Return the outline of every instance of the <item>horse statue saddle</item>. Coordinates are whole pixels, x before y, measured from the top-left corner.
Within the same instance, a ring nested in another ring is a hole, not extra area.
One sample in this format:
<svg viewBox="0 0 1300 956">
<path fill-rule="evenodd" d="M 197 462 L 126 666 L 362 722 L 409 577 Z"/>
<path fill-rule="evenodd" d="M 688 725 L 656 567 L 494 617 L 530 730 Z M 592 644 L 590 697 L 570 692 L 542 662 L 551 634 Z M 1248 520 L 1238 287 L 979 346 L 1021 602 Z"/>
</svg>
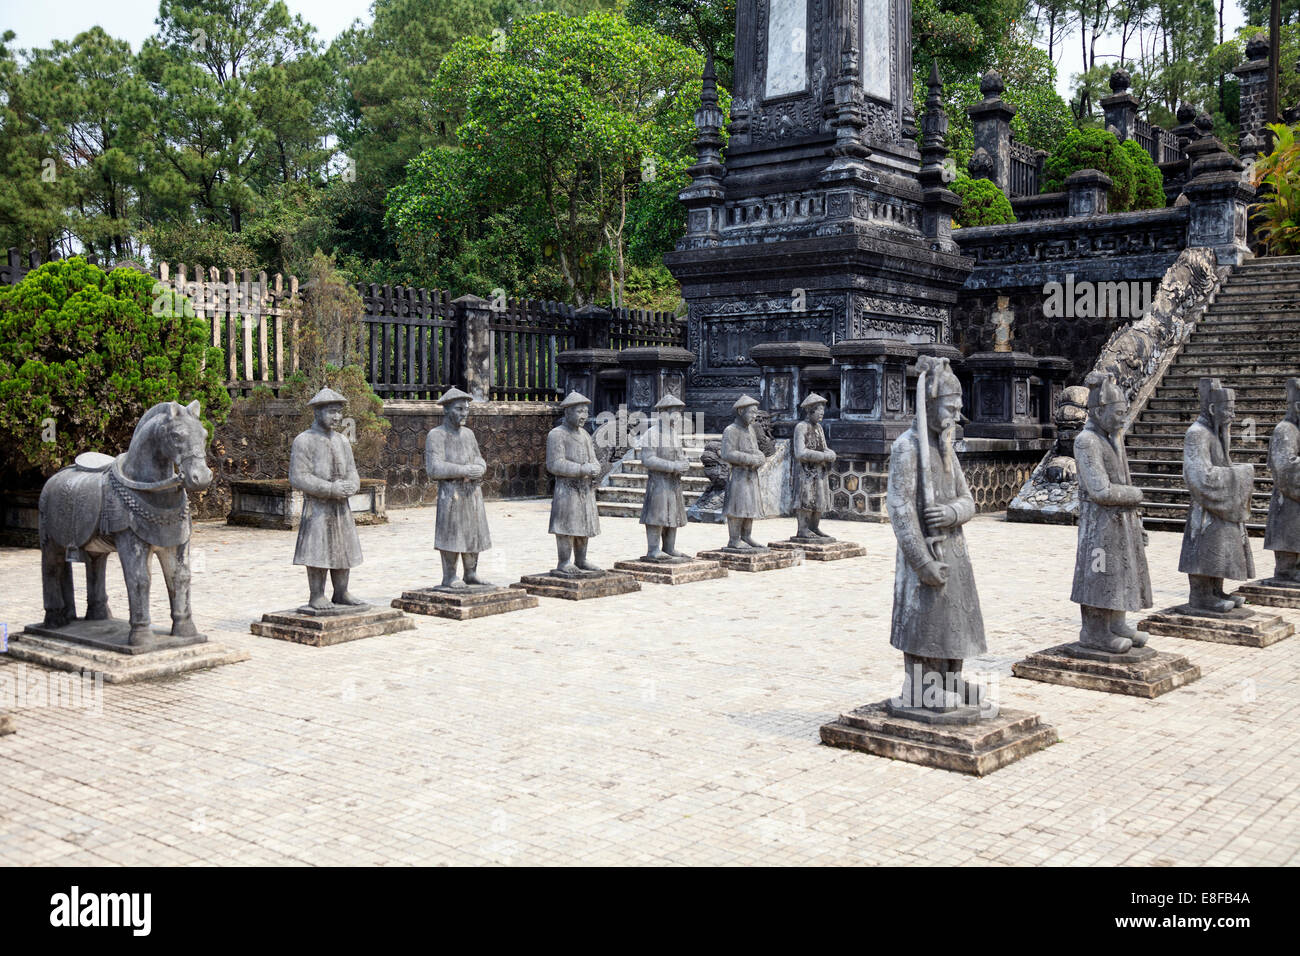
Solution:
<svg viewBox="0 0 1300 956">
<path fill-rule="evenodd" d="M 74 462 L 75 466 L 78 470 L 89 472 L 103 472 L 109 469 L 115 461 L 115 457 L 96 452 L 86 452 L 77 456 Z"/>
</svg>

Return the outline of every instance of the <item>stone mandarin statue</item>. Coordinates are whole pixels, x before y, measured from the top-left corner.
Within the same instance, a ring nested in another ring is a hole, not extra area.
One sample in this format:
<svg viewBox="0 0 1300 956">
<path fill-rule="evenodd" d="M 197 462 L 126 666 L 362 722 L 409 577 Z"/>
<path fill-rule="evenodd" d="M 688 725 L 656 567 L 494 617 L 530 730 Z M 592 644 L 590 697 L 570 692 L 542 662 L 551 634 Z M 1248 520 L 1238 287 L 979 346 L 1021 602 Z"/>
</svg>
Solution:
<svg viewBox="0 0 1300 956">
<path fill-rule="evenodd" d="M 289 467 L 289 484 L 305 496 L 293 564 L 306 566 L 310 593 L 309 606 L 320 611 L 335 606 L 361 606 L 366 603 L 348 592 L 350 569 L 362 563 L 362 553 L 348 499 L 361 488 L 349 440 L 334 429 L 340 424 L 347 398 L 327 387 L 322 389 L 308 403 L 315 413 L 313 425 L 293 439 Z M 327 570 L 332 579 L 333 600 L 327 599 L 324 593 Z"/>
<path fill-rule="evenodd" d="M 962 389 L 946 358 L 922 356 L 918 359 L 917 416 L 913 426 L 896 439 L 891 448 L 887 489 L 887 510 L 897 541 L 895 581 L 890 644 L 904 653 L 905 675 L 900 702 L 903 707 L 942 711 L 982 702 L 981 689 L 960 679 L 964 659 L 986 651 L 982 616 L 962 526 L 975 515 L 975 505 L 953 446 L 961 415 Z"/>
<path fill-rule="evenodd" d="M 1129 408 L 1125 395 L 1108 374 L 1093 372 L 1084 382 L 1089 386 L 1088 421 L 1074 441 L 1080 500 L 1076 563 L 1071 600 L 1081 605 L 1082 626 L 1079 644 L 1119 655 L 1146 644 L 1146 636 L 1125 622 L 1126 613 L 1152 607 L 1152 592 L 1138 507 L 1144 497 L 1140 489 L 1132 484 L 1121 429 Z"/>
<path fill-rule="evenodd" d="M 481 485 L 486 467 L 474 434 L 466 425 L 473 397 L 453 386 L 437 400 L 444 410 L 444 421 L 426 434 L 425 469 L 430 479 L 438 482 L 437 512 L 434 545 L 441 555 L 443 577 L 439 588 L 458 589 L 470 586 L 489 586 L 477 574 L 479 554 L 492 548 Z M 456 574 L 462 563 L 464 571 L 463 579 Z"/>
<path fill-rule="evenodd" d="M 752 538 L 753 520 L 763 516 L 758 472 L 767 459 L 760 449 L 754 423 L 758 415 L 759 401 L 745 394 L 732 405 L 736 420 L 724 429 L 721 448 L 721 459 L 730 466 L 723 507 L 729 531 L 728 551 L 767 550 Z"/>
<path fill-rule="evenodd" d="M 677 530 L 687 523 L 686 511 L 681 480 L 690 467 L 682 441 L 682 411 L 686 404 L 673 395 L 667 395 L 655 405 L 657 420 L 647 436 L 641 451 L 641 461 L 647 471 L 646 491 L 640 521 L 646 528 L 647 552 L 643 560 L 664 563 L 684 563 L 691 560 L 690 556 L 676 549 Z"/>
<path fill-rule="evenodd" d="M 565 419 L 547 435 L 547 471 L 556 478 L 551 510 L 549 532 L 556 536 L 558 563 L 554 573 L 564 576 L 576 576 L 584 573 L 601 573 L 602 569 L 587 560 L 588 539 L 600 533 L 594 484 L 602 469 L 591 438 L 584 427 L 589 415 L 590 399 L 572 391 L 560 405 Z"/>
<path fill-rule="evenodd" d="M 1274 429 L 1270 440 L 1268 461 L 1273 480 L 1273 490 L 1270 502 L 1264 548 L 1274 552 L 1275 566 L 1274 581 L 1300 585 L 1300 378 L 1292 377 L 1286 381 L 1286 416 Z"/>
<path fill-rule="evenodd" d="M 1245 524 L 1249 514 L 1254 472 L 1252 464 L 1232 464 L 1230 454 L 1230 429 L 1236 415 L 1234 390 L 1223 387 L 1218 379 L 1200 378 L 1200 415 L 1185 434 L 1183 476 L 1191 497 L 1178 570 L 1189 575 L 1191 609 L 1223 613 L 1244 604 L 1244 597 L 1227 595 L 1222 587 L 1224 579 L 1249 579 L 1255 572 Z"/>
<path fill-rule="evenodd" d="M 796 539 L 830 542 L 835 538 L 822 532 L 819 527 L 821 516 L 831 508 L 829 477 L 830 467 L 836 459 L 836 453 L 829 449 L 822 422 L 828 400 L 813 392 L 800 404 L 804 417 L 795 427 L 793 435 L 793 448 L 797 528 Z"/>
</svg>

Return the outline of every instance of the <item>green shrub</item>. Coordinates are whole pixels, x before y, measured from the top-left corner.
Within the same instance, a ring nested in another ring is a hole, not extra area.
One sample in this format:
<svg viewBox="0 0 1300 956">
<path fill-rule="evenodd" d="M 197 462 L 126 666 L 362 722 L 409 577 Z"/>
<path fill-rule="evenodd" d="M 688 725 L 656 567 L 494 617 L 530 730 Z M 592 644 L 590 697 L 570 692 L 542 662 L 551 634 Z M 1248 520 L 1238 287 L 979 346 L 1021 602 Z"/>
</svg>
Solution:
<svg viewBox="0 0 1300 956">
<path fill-rule="evenodd" d="M 1268 128 L 1273 134 L 1274 141 L 1273 152 L 1257 160 L 1254 170 L 1254 183 L 1256 187 L 1266 187 L 1259 192 L 1260 201 L 1251 207 L 1251 221 L 1255 223 L 1259 239 L 1265 244 L 1268 255 L 1276 256 L 1300 254 L 1300 144 L 1296 134 L 1300 127 L 1269 123 Z"/>
<path fill-rule="evenodd" d="M 1115 135 L 1104 129 L 1089 128 L 1072 131 L 1048 157 L 1044 166 L 1045 181 L 1041 187 L 1044 192 L 1064 191 L 1066 178 L 1074 172 L 1084 169 L 1097 169 L 1111 178 L 1112 184 L 1109 194 L 1109 211 L 1120 212 L 1136 208 L 1137 171 L 1131 153 L 1124 149 Z"/>
<path fill-rule="evenodd" d="M 0 441 L 7 478 L 34 482 L 70 463 L 81 452 L 93 450 L 113 455 L 126 451 L 140 415 L 158 402 L 199 400 L 208 433 L 227 416 L 231 401 L 224 387 L 222 351 L 205 345 L 210 331 L 205 321 L 194 317 L 186 299 L 156 292 L 153 278 L 126 267 L 109 273 L 77 257 L 40 266 L 12 287 L 0 288 Z"/>
<path fill-rule="evenodd" d="M 1122 144 L 1122 148 L 1128 153 L 1134 165 L 1135 173 L 1135 197 L 1131 208 L 1136 210 L 1165 208 L 1166 199 L 1163 187 L 1163 175 L 1148 152 L 1135 139 L 1129 139 Z"/>
<path fill-rule="evenodd" d="M 963 227 L 1008 224 L 1016 222 L 1011 203 L 1001 190 L 989 179 L 973 179 L 965 174 L 959 172 L 951 188 L 964 201 L 954 218 L 955 225 Z"/>
</svg>

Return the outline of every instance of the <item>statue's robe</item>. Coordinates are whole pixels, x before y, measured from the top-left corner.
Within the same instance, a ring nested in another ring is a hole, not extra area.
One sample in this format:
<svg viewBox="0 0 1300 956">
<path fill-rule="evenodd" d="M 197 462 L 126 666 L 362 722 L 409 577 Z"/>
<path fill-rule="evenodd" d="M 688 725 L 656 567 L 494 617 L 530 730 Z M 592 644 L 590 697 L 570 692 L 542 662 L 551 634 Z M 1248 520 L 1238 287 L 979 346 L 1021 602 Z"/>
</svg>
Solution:
<svg viewBox="0 0 1300 956">
<path fill-rule="evenodd" d="M 487 467 L 473 433 L 468 427 L 454 428 L 445 423 L 429 431 L 426 438 L 425 469 L 429 477 L 438 482 L 437 508 L 434 545 L 439 551 L 476 554 L 491 549 L 491 543 L 480 479 L 469 478 L 466 473 L 471 466 Z"/>
<path fill-rule="evenodd" d="M 1268 461 L 1273 480 L 1273 491 L 1271 497 L 1264 544 L 1266 550 L 1300 553 L 1300 427 L 1288 420 L 1283 420 L 1275 428 L 1271 436 Z"/>
<path fill-rule="evenodd" d="M 1091 607 L 1128 612 L 1152 607 L 1153 602 L 1149 570 L 1143 542 L 1141 520 L 1136 506 L 1124 504 L 1124 490 L 1133 488 L 1125 449 L 1090 420 L 1075 440 L 1074 449 L 1077 466 L 1080 503 L 1076 561 L 1071 601 Z"/>
<path fill-rule="evenodd" d="M 293 564 L 317 568 L 344 569 L 362 564 L 361 550 L 348 498 L 327 497 L 331 492 L 331 484 L 336 481 L 350 480 L 359 487 L 359 480 L 350 443 L 342 433 L 332 431 L 327 435 L 312 428 L 299 434 L 292 443 L 289 470 L 290 485 L 305 495 Z"/>
<path fill-rule="evenodd" d="M 886 504 L 897 542 L 891 645 L 906 653 L 926 657 L 964 659 L 986 652 L 983 620 L 962 526 L 975 515 L 975 504 L 955 453 L 945 462 L 935 435 L 926 436 L 930 444 L 930 476 L 936 504 L 952 505 L 957 515 L 957 524 L 937 531 L 943 563 L 948 564 L 947 584 L 936 588 L 922 583 L 917 571 L 932 559 L 924 530 L 918 437 L 915 425 L 896 439 L 891 449 Z"/>
<path fill-rule="evenodd" d="M 1239 580 L 1254 577 L 1254 564 L 1245 526 L 1253 487 L 1253 465 L 1246 463 L 1232 465 L 1222 440 L 1206 423 L 1198 419 L 1188 430 L 1184 444 L 1183 477 L 1191 497 L 1180 557 L 1179 571 L 1185 574 Z"/>
<path fill-rule="evenodd" d="M 687 521 L 681 476 L 676 469 L 676 464 L 688 460 L 680 438 L 657 426 L 647 435 L 640 454 L 640 460 L 647 470 L 646 490 L 640 520 L 641 524 L 654 527 L 678 528 L 686 525 Z"/>
<path fill-rule="evenodd" d="M 829 464 L 823 457 L 829 449 L 823 426 L 806 421 L 801 421 L 795 426 L 792 451 L 795 507 L 800 510 L 810 510 L 820 515 L 830 510 Z"/>
<path fill-rule="evenodd" d="M 551 511 L 549 530 L 551 534 L 590 538 L 599 534 L 599 526 L 594 479 L 582 475 L 582 465 L 599 463 L 591 436 L 583 429 L 573 429 L 564 424 L 551 430 L 547 439 L 547 471 L 556 478 Z"/>
<path fill-rule="evenodd" d="M 723 512 L 726 517 L 750 519 L 764 517 L 762 506 L 758 469 L 766 459 L 759 447 L 757 437 L 753 425 L 745 426 L 733 422 L 724 429 L 720 456 L 730 467 L 723 504 Z"/>
</svg>

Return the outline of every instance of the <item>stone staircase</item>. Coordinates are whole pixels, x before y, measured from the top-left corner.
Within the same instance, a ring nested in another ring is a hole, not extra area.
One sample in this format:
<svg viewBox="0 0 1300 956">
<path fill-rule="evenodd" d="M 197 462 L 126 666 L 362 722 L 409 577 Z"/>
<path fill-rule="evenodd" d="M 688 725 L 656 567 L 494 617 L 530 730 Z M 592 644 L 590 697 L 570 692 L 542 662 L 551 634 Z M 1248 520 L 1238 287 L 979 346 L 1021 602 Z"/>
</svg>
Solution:
<svg viewBox="0 0 1300 956">
<path fill-rule="evenodd" d="M 596 489 L 599 516 L 639 518 L 644 500 L 648 472 L 640 460 L 639 450 L 635 450 L 632 454 L 615 467 L 607 477 L 607 481 Z M 685 503 L 688 508 L 708 489 L 710 483 L 700 462 L 702 452 L 708 442 L 721 440 L 721 434 L 691 434 L 683 437 L 684 448 L 691 463 L 690 469 L 682 478 Z"/>
<path fill-rule="evenodd" d="M 1272 429 L 1285 414 L 1285 378 L 1300 374 L 1300 256 L 1257 259 L 1246 262 L 1231 273 L 1127 436 L 1127 448 L 1133 482 L 1145 491 L 1142 509 L 1144 527 L 1155 530 L 1182 531 L 1190 502 L 1182 477 L 1183 435 L 1199 413 L 1198 382 L 1202 376 L 1215 376 L 1236 392 L 1236 420 L 1232 432 L 1232 461 L 1255 464 L 1256 475 L 1251 518 L 1247 525 L 1250 535 L 1263 535 L 1273 482 L 1267 468 L 1267 451 Z M 1252 420 L 1254 441 L 1249 440 Z"/>
</svg>

